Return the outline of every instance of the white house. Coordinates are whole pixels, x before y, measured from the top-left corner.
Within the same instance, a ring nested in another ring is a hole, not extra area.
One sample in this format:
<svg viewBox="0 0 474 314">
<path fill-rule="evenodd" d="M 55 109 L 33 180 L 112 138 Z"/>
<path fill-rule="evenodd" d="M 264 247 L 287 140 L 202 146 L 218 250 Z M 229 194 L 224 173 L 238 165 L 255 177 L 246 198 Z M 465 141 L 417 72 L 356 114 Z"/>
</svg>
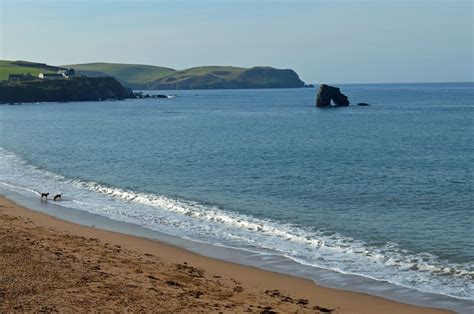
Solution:
<svg viewBox="0 0 474 314">
<path fill-rule="evenodd" d="M 37 76 L 41 79 L 47 80 L 51 80 L 63 78 L 68 78 L 75 75 L 75 70 L 73 69 L 61 69 L 56 72 L 58 73 L 41 73 Z"/>
<path fill-rule="evenodd" d="M 61 74 L 53 73 L 41 73 L 37 76 L 41 79 L 46 80 L 51 80 L 63 78 L 65 77 Z"/>
</svg>

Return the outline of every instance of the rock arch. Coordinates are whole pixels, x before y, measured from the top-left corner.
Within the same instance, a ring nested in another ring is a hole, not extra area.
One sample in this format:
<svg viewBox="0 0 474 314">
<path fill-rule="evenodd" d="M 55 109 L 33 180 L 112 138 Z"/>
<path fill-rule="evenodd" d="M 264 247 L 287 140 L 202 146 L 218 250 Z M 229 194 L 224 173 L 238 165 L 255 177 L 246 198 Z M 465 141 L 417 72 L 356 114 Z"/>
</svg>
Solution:
<svg viewBox="0 0 474 314">
<path fill-rule="evenodd" d="M 326 108 L 331 107 L 331 99 L 335 105 L 333 106 L 340 107 L 349 106 L 350 103 L 347 96 L 340 92 L 340 88 L 335 87 L 324 84 L 322 84 L 317 95 L 316 103 L 316 107 L 321 108 Z"/>
</svg>

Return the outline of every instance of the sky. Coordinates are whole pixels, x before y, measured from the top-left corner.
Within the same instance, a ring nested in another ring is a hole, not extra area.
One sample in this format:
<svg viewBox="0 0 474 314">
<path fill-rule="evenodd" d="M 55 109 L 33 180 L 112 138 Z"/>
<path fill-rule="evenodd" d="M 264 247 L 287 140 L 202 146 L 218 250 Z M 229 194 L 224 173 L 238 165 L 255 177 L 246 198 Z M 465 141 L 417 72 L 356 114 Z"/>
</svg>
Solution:
<svg viewBox="0 0 474 314">
<path fill-rule="evenodd" d="M 180 69 L 204 65 L 229 65 L 247 67 L 261 65 L 294 69 L 306 83 L 378 83 L 401 82 L 472 82 L 474 70 L 473 59 L 473 0 L 282 0 L 276 1 L 252 0 L 154 0 L 0 0 L 0 60 L 27 60 L 57 65 L 94 62 L 108 62 L 150 64 Z"/>
</svg>

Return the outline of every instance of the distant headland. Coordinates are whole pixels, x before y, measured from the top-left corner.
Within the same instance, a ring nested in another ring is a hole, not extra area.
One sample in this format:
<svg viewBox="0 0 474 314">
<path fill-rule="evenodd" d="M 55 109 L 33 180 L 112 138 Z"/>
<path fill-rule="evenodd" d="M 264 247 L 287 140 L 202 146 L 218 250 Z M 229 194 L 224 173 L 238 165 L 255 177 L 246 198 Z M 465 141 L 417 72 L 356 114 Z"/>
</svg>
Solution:
<svg viewBox="0 0 474 314">
<path fill-rule="evenodd" d="M 309 87 L 299 77 L 296 72 L 290 69 L 278 69 L 270 67 L 259 67 L 246 68 L 227 66 L 215 66 L 197 67 L 178 71 L 170 68 L 147 65 L 104 63 L 94 63 L 56 66 L 40 63 L 25 61 L 10 61 L 0 60 L 0 103 L 34 102 L 53 101 L 75 101 L 138 98 L 144 95 L 132 93 L 132 89 L 141 90 L 214 89 L 263 88 L 292 88 Z"/>
<path fill-rule="evenodd" d="M 114 77 L 125 87 L 137 90 L 166 90 L 189 89 L 226 89 L 249 88 L 296 88 L 305 87 L 305 84 L 294 70 L 288 69 L 278 69 L 271 67 L 258 66 L 250 68 L 227 66 L 209 66 L 197 67 L 181 70 L 177 70 L 165 67 L 146 65 L 111 63 L 94 63 L 54 66 L 43 63 L 24 61 L 10 61 L 0 60 L 0 81 L 8 80 L 10 75 L 30 75 L 37 78 L 40 73 L 57 75 L 60 70 L 75 69 L 75 77 Z M 26 79 L 26 77 L 19 77 L 19 79 Z"/>
<path fill-rule="evenodd" d="M 0 60 L 0 103 L 38 102 L 49 101 L 74 101 L 139 98 L 143 95 L 132 93 L 132 89 L 141 90 L 214 89 L 263 88 L 297 88 L 307 86 L 292 69 L 277 69 L 270 67 L 258 67 L 246 68 L 226 66 L 215 66 L 197 67 L 178 71 L 170 68 L 147 65 L 104 63 L 93 63 L 58 66 L 26 61 L 10 61 Z"/>
<path fill-rule="evenodd" d="M 146 65 L 107 63 L 89 63 L 85 64 L 76 64 L 62 66 L 68 68 L 74 68 L 78 74 L 89 76 L 113 76 L 125 86 L 135 89 L 160 90 L 203 89 L 227 89 L 250 88 L 299 88 L 305 86 L 304 82 L 300 79 L 296 72 L 290 69 L 280 69 L 259 66 L 250 68 L 246 68 L 229 66 L 209 66 L 197 67 L 181 70 L 175 70 L 170 68 Z"/>
</svg>

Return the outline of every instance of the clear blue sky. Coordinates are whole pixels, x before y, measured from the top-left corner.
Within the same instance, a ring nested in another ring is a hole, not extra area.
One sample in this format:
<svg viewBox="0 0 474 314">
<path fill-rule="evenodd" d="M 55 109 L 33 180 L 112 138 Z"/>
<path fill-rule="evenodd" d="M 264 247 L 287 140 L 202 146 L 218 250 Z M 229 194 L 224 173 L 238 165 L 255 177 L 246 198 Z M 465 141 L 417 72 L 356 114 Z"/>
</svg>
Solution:
<svg viewBox="0 0 474 314">
<path fill-rule="evenodd" d="M 0 59 L 38 61 L 56 65 L 99 61 L 161 65 L 179 69 L 202 65 L 230 65 L 241 66 L 268 65 L 281 68 L 293 68 L 305 82 L 321 83 L 473 81 L 473 1 L 449 0 L 324 0 L 300 1 L 296 0 L 278 1 L 223 0 L 217 1 L 123 0 L 0 0 Z"/>
</svg>

